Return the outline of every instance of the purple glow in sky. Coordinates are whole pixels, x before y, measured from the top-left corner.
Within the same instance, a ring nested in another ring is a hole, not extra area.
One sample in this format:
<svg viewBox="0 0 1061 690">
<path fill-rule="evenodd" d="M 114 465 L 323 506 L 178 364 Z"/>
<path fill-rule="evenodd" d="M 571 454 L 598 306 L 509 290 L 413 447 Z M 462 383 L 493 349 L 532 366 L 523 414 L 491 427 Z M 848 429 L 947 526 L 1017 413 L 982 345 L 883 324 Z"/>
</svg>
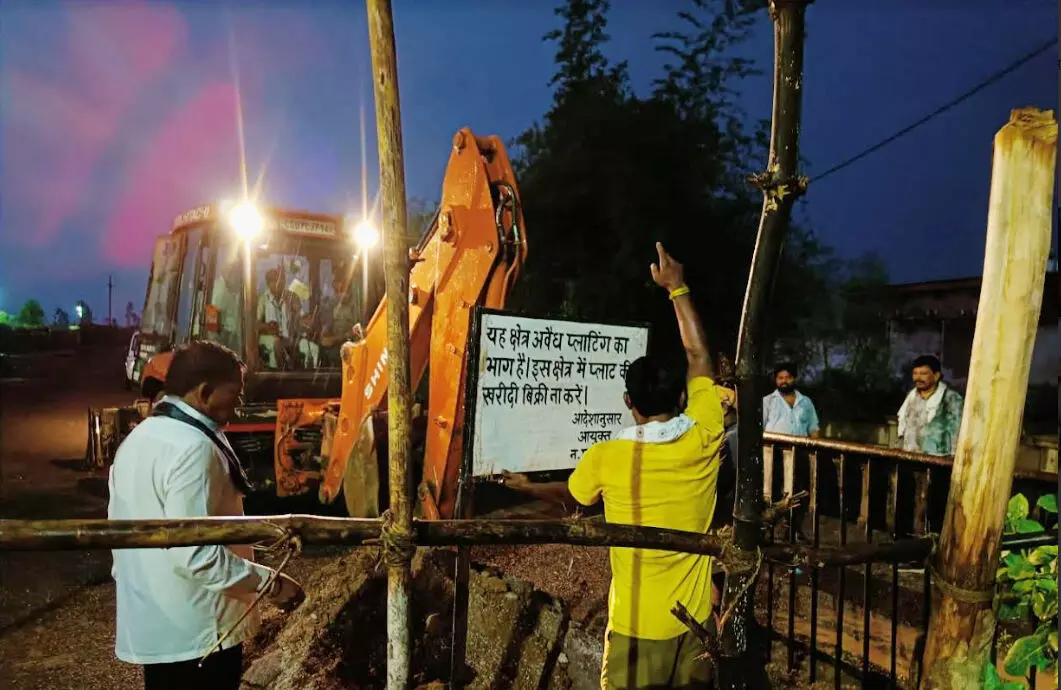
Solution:
<svg viewBox="0 0 1061 690">
<path fill-rule="evenodd" d="M 0 308 L 12 312 L 33 296 L 50 312 L 84 297 L 99 318 L 106 315 L 106 276 L 116 279 L 114 310 L 120 317 L 128 300 L 140 310 L 153 241 L 181 210 L 238 193 L 240 183 L 235 107 L 238 75 L 251 183 L 263 169 L 264 197 L 277 205 L 339 213 L 360 207 L 359 107 L 372 117 L 367 33 L 362 2 L 64 2 L 6 0 L 0 9 Z M 802 148 L 812 176 L 920 117 L 1055 34 L 1056 4 L 1051 0 L 893 0 L 887 3 L 817 0 L 809 10 Z M 886 258 L 897 281 L 969 276 L 981 270 L 992 135 L 1020 105 L 1057 106 L 1055 57 L 1047 53 L 1001 82 L 887 148 L 812 187 L 798 213 L 844 256 L 876 249 Z M 539 38 L 556 24 L 550 2 L 459 0 L 395 3 L 407 179 L 411 196 L 436 199 L 452 133 L 463 125 L 510 139 L 540 117 L 549 105 L 553 47 Z M 652 33 L 677 27 L 676 12 L 692 5 L 686 0 L 612 0 L 610 56 L 628 60 L 637 91 L 648 90 L 663 60 L 653 49 Z M 767 76 L 739 84 L 749 117 L 768 117 L 771 85 Z M 769 23 L 764 13 L 754 39 L 739 49 L 769 72 L 772 52 Z M 369 194 L 377 188 L 374 122 L 368 121 Z"/>
</svg>

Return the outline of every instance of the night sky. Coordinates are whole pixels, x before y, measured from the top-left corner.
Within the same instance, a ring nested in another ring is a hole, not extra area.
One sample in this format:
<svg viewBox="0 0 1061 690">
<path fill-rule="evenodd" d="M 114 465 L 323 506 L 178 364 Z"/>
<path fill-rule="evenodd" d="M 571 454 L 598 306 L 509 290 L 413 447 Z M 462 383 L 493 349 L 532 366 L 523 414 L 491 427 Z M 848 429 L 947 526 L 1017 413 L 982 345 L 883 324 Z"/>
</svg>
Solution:
<svg viewBox="0 0 1061 690">
<path fill-rule="evenodd" d="M 0 6 L 0 147 L 0 309 L 15 313 L 26 298 L 39 298 L 47 313 L 85 298 L 99 319 L 106 316 L 107 274 L 116 280 L 114 310 L 119 319 L 128 300 L 141 308 L 153 241 L 181 210 L 218 198 L 234 198 L 239 188 L 234 73 L 238 73 L 252 179 L 265 165 L 264 189 L 270 204 L 332 212 L 360 208 L 359 107 L 368 113 L 370 194 L 375 193 L 377 168 L 365 11 L 362 2 L 238 3 L 89 2 L 51 3 L 40 0 L 5 0 Z M 808 11 L 802 151 L 811 177 L 911 123 L 1057 34 L 1055 0 L 818 0 Z M 895 283 L 977 275 L 982 268 L 992 136 L 1017 106 L 1057 107 L 1057 51 L 1049 51 L 1000 82 L 873 155 L 813 185 L 797 214 L 844 257 L 876 250 L 886 259 Z M 510 139 L 540 117 L 549 106 L 554 47 L 539 38 L 558 23 L 547 0 L 397 0 L 395 14 L 409 195 L 436 200 L 453 132 L 465 125 Z M 676 12 L 692 5 L 685 0 L 612 0 L 609 57 L 628 60 L 635 88 L 644 94 L 664 60 L 653 48 L 652 33 L 677 27 Z M 772 31 L 764 11 L 754 38 L 739 51 L 757 58 L 766 75 L 737 84 L 749 119 L 769 117 Z"/>
</svg>

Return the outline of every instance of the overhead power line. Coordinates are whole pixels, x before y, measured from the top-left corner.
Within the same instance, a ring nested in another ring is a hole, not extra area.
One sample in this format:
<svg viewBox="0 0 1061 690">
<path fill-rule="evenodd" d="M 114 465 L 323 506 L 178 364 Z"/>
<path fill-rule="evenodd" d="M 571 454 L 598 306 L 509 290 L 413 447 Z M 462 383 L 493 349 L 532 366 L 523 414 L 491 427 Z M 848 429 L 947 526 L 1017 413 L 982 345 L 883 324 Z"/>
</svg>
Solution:
<svg viewBox="0 0 1061 690">
<path fill-rule="evenodd" d="M 1025 64 L 1058 44 L 1058 38 L 1052 38 L 1039 46 L 1032 51 L 985 79 L 975 86 L 959 96 L 916 121 L 866 149 L 819 174 L 811 178 L 812 182 L 820 180 L 846 167 L 880 149 L 971 97 L 977 93 L 999 81 Z"/>
</svg>

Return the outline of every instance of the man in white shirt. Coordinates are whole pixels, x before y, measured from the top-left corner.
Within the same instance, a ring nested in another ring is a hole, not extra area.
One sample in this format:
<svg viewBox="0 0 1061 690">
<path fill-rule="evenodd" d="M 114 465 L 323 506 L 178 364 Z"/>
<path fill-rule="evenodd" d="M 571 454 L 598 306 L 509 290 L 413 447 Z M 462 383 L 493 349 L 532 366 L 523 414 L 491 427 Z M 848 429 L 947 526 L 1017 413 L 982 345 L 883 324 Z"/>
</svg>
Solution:
<svg viewBox="0 0 1061 690">
<path fill-rule="evenodd" d="M 257 307 L 258 337 L 259 344 L 264 346 L 268 358 L 266 364 L 271 369 L 284 368 L 290 358 L 290 348 L 294 340 L 296 323 L 301 311 L 297 296 L 288 289 L 285 283 L 286 275 L 281 267 L 267 271 L 266 276 L 267 290 L 259 296 Z"/>
<path fill-rule="evenodd" d="M 268 586 L 267 598 L 285 610 L 298 605 L 304 595 L 297 582 L 283 574 L 269 582 L 275 571 L 254 563 L 250 545 L 206 545 L 152 549 L 120 549 L 113 552 L 117 599 L 115 655 L 124 662 L 144 665 L 145 689 L 194 688 L 239 689 L 242 666 L 242 643 L 258 632 L 258 611 L 252 611 L 236 626 L 259 591 Z M 246 476 L 221 429 L 233 417 L 243 392 L 243 366 L 237 355 L 217 343 L 198 341 L 177 348 L 167 373 L 166 396 L 147 419 L 137 425 L 117 450 L 109 481 L 110 497 L 108 516 L 111 520 L 243 516 L 243 497 L 248 490 Z M 220 648 L 200 663 L 200 659 L 223 638 Z"/>
</svg>

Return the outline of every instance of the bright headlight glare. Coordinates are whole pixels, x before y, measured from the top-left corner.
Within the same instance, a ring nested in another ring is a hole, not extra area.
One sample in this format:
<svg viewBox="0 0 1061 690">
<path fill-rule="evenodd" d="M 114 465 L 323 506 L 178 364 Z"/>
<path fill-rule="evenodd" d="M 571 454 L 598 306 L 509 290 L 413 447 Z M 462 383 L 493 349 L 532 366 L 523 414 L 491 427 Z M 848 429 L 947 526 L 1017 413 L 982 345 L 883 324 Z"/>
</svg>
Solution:
<svg viewBox="0 0 1061 690">
<path fill-rule="evenodd" d="M 236 233 L 243 239 L 250 239 L 260 234 L 264 228 L 264 221 L 262 215 L 252 203 L 248 202 L 242 202 L 234 207 L 229 215 L 229 221 Z"/>
<path fill-rule="evenodd" d="M 369 220 L 363 220 L 355 226 L 353 234 L 355 243 L 362 249 L 368 249 L 374 247 L 379 241 L 379 231 Z"/>
</svg>

